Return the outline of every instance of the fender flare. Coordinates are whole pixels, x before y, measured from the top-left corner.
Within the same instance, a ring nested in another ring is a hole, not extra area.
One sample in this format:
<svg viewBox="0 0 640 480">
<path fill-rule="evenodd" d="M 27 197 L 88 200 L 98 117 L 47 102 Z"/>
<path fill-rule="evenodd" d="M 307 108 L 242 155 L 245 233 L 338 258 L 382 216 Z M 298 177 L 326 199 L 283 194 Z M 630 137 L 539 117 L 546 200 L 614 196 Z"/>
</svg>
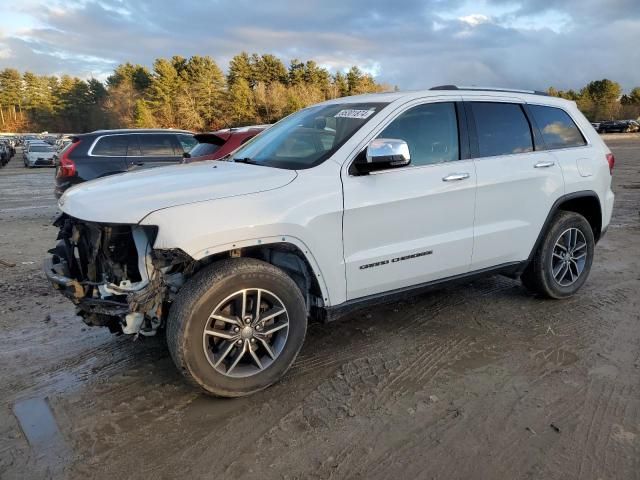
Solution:
<svg viewBox="0 0 640 480">
<path fill-rule="evenodd" d="M 294 236 L 286 235 L 279 235 L 241 240 L 209 247 L 190 254 L 193 259 L 197 261 L 201 260 L 213 255 L 237 249 L 252 247 L 263 247 L 272 244 L 290 244 L 295 246 L 304 256 L 311 268 L 320 288 L 325 304 L 331 305 L 331 299 L 324 276 L 319 265 L 308 246 L 300 239 Z"/>
<path fill-rule="evenodd" d="M 557 199 L 552 206 L 546 218 L 525 264 L 528 265 L 532 260 L 542 240 L 550 225 L 552 219 L 557 211 L 560 210 L 560 205 L 566 201 L 581 198 L 594 198 L 598 203 L 600 210 L 600 214 L 602 217 L 602 205 L 596 192 L 592 190 L 584 190 L 582 191 L 578 191 L 566 194 Z"/>
</svg>

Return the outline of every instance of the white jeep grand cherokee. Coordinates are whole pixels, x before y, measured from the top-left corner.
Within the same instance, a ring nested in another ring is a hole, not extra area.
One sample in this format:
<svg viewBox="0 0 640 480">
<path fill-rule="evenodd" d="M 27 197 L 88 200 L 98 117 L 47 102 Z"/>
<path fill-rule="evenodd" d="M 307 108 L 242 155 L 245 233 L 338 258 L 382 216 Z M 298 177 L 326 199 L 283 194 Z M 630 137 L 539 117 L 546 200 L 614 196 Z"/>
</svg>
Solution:
<svg viewBox="0 0 640 480">
<path fill-rule="evenodd" d="M 357 305 L 482 274 L 497 273 L 520 277 L 527 288 L 549 298 L 572 296 L 586 281 L 593 261 L 595 243 L 602 237 L 610 220 L 614 198 L 610 186 L 614 157 L 573 102 L 530 92 L 444 86 L 421 92 L 376 94 L 337 99 L 309 107 L 284 119 L 236 151 L 228 160 L 180 165 L 108 177 L 73 187 L 60 199 L 59 242 L 44 266 L 49 280 L 76 304 L 86 323 L 138 335 L 152 335 L 164 325 L 170 353 L 183 375 L 210 394 L 238 397 L 258 391 L 277 381 L 293 363 L 302 345 L 309 318 L 331 319 Z"/>
</svg>

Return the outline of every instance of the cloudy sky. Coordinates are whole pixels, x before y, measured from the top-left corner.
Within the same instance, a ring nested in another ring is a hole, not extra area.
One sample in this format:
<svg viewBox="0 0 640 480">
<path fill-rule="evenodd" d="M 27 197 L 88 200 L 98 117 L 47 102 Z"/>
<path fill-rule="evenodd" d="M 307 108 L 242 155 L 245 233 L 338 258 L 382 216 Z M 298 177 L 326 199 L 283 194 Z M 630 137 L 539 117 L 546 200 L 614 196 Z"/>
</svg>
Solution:
<svg viewBox="0 0 640 480">
<path fill-rule="evenodd" d="M 276 54 L 287 63 L 291 58 L 312 59 L 334 71 L 355 64 L 374 74 L 379 81 L 397 85 L 402 89 L 414 89 L 449 83 L 544 89 L 550 85 L 560 88 L 579 88 L 589 81 L 606 77 L 620 82 L 626 90 L 640 84 L 640 0 L 449 0 L 160 0 L 0 0 L 0 68 L 9 67 L 49 74 L 69 73 L 80 76 L 104 79 L 117 64 L 127 61 L 149 65 L 159 56 L 206 54 L 215 58 L 224 70 L 231 56 L 241 51 Z"/>
</svg>

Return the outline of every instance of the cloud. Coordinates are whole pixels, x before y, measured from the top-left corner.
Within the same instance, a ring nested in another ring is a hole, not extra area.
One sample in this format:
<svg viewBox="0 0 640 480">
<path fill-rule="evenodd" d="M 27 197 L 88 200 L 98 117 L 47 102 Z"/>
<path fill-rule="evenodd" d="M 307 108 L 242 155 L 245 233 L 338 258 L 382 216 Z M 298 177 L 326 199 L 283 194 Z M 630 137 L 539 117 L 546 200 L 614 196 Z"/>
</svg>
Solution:
<svg viewBox="0 0 640 480">
<path fill-rule="evenodd" d="M 471 26 L 476 26 L 484 23 L 488 23 L 492 20 L 487 15 L 481 14 L 473 14 L 460 17 L 459 16 L 459 20 Z"/>
<path fill-rule="evenodd" d="M 640 33 L 640 2 L 636 0 L 473 0 L 398 0 L 391 2 L 384 0 L 325 0 L 256 2 L 249 0 L 218 1 L 214 2 L 159 0 L 51 0 L 44 2 L 29 0 L 19 10 L 19 27 L 3 26 L 0 35 L 0 68 L 9 66 L 39 73 L 66 73 L 103 78 L 118 64 L 127 61 L 149 65 L 157 57 L 177 55 L 212 55 L 224 69 L 231 56 L 242 51 L 276 54 L 286 62 L 291 58 L 311 59 L 335 71 L 355 64 L 372 73 L 381 81 L 397 85 L 403 89 L 425 88 L 435 84 L 452 83 L 543 89 L 550 85 L 560 88 L 579 88 L 590 80 L 607 77 L 619 81 L 626 90 L 640 83 L 638 70 L 628 66 L 640 64 L 640 49 L 636 46 Z"/>
</svg>

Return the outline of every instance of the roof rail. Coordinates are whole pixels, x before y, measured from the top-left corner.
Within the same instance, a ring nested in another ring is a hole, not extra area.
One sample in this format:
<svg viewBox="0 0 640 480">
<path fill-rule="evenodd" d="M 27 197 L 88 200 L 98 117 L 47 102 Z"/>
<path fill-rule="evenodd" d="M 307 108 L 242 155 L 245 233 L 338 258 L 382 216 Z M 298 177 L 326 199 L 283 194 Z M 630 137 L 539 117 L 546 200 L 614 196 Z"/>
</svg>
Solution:
<svg viewBox="0 0 640 480">
<path fill-rule="evenodd" d="M 430 90 L 457 90 L 480 91 L 497 92 L 518 93 L 522 93 L 545 96 L 549 96 L 546 92 L 534 90 L 512 89 L 503 88 L 487 87 L 468 86 L 446 85 L 433 86 Z"/>
</svg>

